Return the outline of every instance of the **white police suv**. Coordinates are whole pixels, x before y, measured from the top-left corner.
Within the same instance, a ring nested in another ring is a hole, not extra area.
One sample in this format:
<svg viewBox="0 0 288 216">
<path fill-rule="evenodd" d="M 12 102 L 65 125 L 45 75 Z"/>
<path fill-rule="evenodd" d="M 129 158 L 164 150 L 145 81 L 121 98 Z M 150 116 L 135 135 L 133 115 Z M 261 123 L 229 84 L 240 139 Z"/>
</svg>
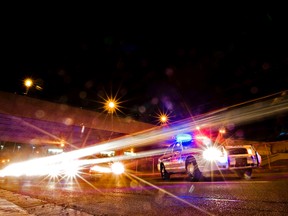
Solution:
<svg viewBox="0 0 288 216">
<path fill-rule="evenodd" d="M 210 176 L 215 171 L 234 170 L 241 177 L 248 179 L 250 179 L 252 174 L 252 169 L 260 166 L 261 162 L 261 157 L 252 145 L 234 146 L 228 146 L 214 145 L 208 137 L 200 136 L 193 137 L 188 134 L 178 134 L 176 138 L 175 142 L 169 146 L 164 154 L 158 160 L 157 167 L 161 174 L 162 179 L 166 180 L 169 179 L 172 174 L 184 174 L 186 173 L 191 181 L 197 181 L 204 177 Z"/>
</svg>

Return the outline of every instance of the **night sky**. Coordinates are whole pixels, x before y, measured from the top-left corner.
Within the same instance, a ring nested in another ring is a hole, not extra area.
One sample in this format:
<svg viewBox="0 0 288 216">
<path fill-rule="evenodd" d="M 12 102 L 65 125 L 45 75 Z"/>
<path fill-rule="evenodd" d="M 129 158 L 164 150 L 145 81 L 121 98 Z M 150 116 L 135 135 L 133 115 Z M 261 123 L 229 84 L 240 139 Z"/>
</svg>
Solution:
<svg viewBox="0 0 288 216">
<path fill-rule="evenodd" d="M 1 30 L 2 74 L 0 90 L 21 94 L 26 91 L 22 83 L 25 77 L 31 77 L 44 90 L 30 89 L 28 96 L 97 111 L 102 111 L 102 101 L 106 94 L 120 99 L 122 108 L 118 115 L 129 116 L 141 121 L 155 123 L 155 116 L 158 111 L 169 113 L 172 121 L 203 113 L 286 90 L 288 86 L 288 16 L 281 6 L 273 7 L 267 5 L 254 7 L 242 6 L 211 7 L 183 6 L 165 8 L 161 7 L 144 6 L 140 4 L 120 8 L 116 6 L 112 8 L 88 7 L 62 7 L 57 10 L 41 7 L 27 11 L 19 8 L 6 16 L 2 23 Z"/>
</svg>

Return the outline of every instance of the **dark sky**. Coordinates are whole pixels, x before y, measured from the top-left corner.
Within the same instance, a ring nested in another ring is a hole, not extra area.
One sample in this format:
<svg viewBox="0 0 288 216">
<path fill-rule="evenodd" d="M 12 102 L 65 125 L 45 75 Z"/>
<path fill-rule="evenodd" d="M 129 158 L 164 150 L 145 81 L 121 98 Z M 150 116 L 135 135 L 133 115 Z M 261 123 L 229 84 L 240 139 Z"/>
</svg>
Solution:
<svg viewBox="0 0 288 216">
<path fill-rule="evenodd" d="M 288 51 L 287 14 L 281 6 L 259 5 L 255 7 L 233 5 L 211 7 L 191 5 L 181 5 L 166 7 L 139 4 L 137 5 L 108 7 L 103 8 L 94 6 L 69 7 L 51 8 L 36 6 L 27 10 L 18 8 L 3 18 L 1 29 L 2 74 L 0 90 L 21 94 L 25 91 L 22 82 L 25 77 L 32 77 L 44 90 L 39 91 L 34 88 L 29 89 L 29 96 L 93 110 L 101 112 L 102 98 L 105 94 L 120 97 L 122 114 L 136 119 L 151 122 L 159 110 L 169 113 L 176 120 L 199 114 L 285 90 L 288 86 Z"/>
</svg>

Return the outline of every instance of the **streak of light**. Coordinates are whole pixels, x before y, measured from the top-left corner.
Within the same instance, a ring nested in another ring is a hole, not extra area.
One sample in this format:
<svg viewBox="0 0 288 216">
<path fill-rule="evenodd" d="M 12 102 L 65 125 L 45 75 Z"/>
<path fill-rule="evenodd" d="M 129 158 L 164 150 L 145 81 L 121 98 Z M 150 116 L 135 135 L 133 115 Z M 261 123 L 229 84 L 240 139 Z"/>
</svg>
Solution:
<svg viewBox="0 0 288 216">
<path fill-rule="evenodd" d="M 162 154 L 165 152 L 162 150 L 154 150 L 152 151 L 148 151 L 133 155 L 133 156 L 129 155 L 125 155 L 105 158 L 89 159 L 84 159 L 78 160 L 78 158 L 65 158 L 66 154 L 65 153 L 58 155 L 48 157 L 40 158 L 18 163 L 14 163 L 6 167 L 2 170 L 0 170 L 0 176 L 24 176 L 22 175 L 31 176 L 43 176 L 47 175 L 55 178 L 61 175 L 65 175 L 68 178 L 78 176 L 80 176 L 81 169 L 88 165 L 95 164 L 101 164 L 111 162 L 115 162 L 123 160 L 129 160 Z M 99 172 L 111 172 L 111 170 L 106 167 L 97 166 Z"/>
</svg>

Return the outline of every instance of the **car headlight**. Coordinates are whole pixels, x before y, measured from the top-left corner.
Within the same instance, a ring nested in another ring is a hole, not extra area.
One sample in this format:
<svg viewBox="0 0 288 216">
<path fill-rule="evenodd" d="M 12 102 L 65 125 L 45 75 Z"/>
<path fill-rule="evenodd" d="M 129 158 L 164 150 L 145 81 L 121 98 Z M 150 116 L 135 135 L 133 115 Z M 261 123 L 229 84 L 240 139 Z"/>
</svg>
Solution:
<svg viewBox="0 0 288 216">
<path fill-rule="evenodd" d="M 203 157 L 205 160 L 212 161 L 217 161 L 215 160 L 222 162 L 226 162 L 227 160 L 227 154 L 225 150 L 221 151 L 219 148 L 215 147 L 210 147 L 206 149 L 205 149 L 203 153 Z"/>
<path fill-rule="evenodd" d="M 125 170 L 123 163 L 119 162 L 115 162 L 111 165 L 111 169 L 112 173 L 117 174 L 117 175 L 122 174 Z"/>
</svg>

